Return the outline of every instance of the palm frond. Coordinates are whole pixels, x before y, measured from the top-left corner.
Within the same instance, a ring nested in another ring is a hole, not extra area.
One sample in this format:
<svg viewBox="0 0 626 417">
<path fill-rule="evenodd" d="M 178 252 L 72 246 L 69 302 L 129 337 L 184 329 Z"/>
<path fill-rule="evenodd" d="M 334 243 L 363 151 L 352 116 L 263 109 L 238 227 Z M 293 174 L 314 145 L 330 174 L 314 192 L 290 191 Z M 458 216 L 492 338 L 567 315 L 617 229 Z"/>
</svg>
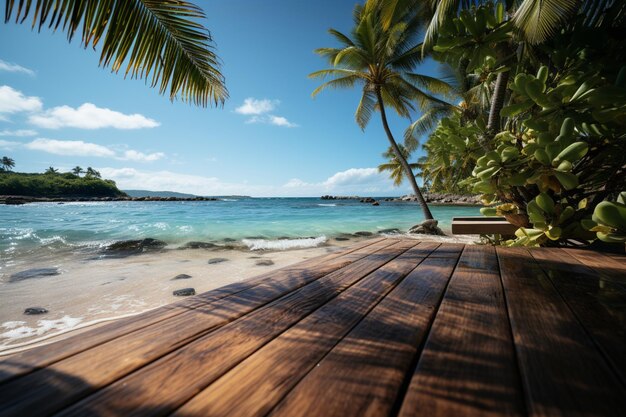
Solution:
<svg viewBox="0 0 626 417">
<path fill-rule="evenodd" d="M 210 103 L 223 105 L 228 96 L 220 66 L 210 34 L 197 20 L 205 18 L 203 11 L 197 6 L 186 1 L 128 0 L 48 0 L 26 1 L 6 0 L 5 21 L 9 21 L 14 16 L 16 22 L 23 23 L 32 10 L 32 26 L 40 29 L 46 25 L 55 30 L 61 27 L 70 41 L 82 25 L 82 47 L 95 47 L 101 43 L 100 66 L 109 67 L 116 73 L 126 63 L 126 75 L 130 74 L 132 78 L 149 79 L 152 87 L 158 86 L 161 94 L 168 92 L 171 100 L 179 97 L 183 100 L 203 107 Z"/>
<path fill-rule="evenodd" d="M 360 79 L 358 75 L 349 75 L 347 76 L 341 77 L 330 80 L 324 83 L 319 86 L 313 91 L 312 96 L 313 97 L 317 96 L 320 92 L 326 89 L 331 88 L 335 89 L 338 88 L 348 88 L 353 87 L 356 82 Z"/>
<path fill-rule="evenodd" d="M 445 18 L 449 16 L 452 12 L 457 10 L 459 6 L 459 0 L 430 0 L 432 7 L 432 18 L 425 32 L 422 49 L 423 53 L 430 50 L 434 44 L 440 26 L 443 22 Z"/>
<path fill-rule="evenodd" d="M 436 126 L 440 119 L 453 113 L 457 110 L 452 106 L 436 105 L 424 112 L 421 117 L 414 122 L 406 129 L 404 134 L 405 142 L 415 139 L 432 131 Z"/>
<path fill-rule="evenodd" d="M 523 33 L 526 40 L 533 44 L 537 44 L 542 42 L 555 32 L 569 17 L 576 13 L 580 6 L 580 0 L 523 0 L 513 17 L 513 24 Z"/>
<path fill-rule="evenodd" d="M 376 108 L 376 99 L 374 93 L 368 90 L 364 90 L 355 114 L 355 119 L 360 128 L 364 130 L 371 118 L 372 114 Z"/>
<path fill-rule="evenodd" d="M 354 44 L 352 40 L 346 35 L 332 28 L 328 30 L 329 35 L 330 34 L 342 44 L 347 47 L 354 46 Z"/>
<path fill-rule="evenodd" d="M 408 73 L 404 75 L 417 86 L 421 86 L 422 88 L 426 89 L 432 93 L 439 94 L 448 95 L 453 94 L 455 90 L 453 86 L 447 82 L 441 79 L 436 78 L 421 74 Z"/>
</svg>

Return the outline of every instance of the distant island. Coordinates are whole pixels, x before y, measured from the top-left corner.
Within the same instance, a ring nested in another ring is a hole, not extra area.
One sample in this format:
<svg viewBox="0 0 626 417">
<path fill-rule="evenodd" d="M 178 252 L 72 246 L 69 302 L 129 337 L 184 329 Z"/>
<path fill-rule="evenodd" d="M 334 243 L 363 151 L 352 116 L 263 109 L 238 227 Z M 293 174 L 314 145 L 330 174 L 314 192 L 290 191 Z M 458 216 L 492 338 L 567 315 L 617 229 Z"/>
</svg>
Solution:
<svg viewBox="0 0 626 417">
<path fill-rule="evenodd" d="M 6 164 L 0 171 L 0 204 L 8 204 L 12 205 L 36 202 L 100 201 L 215 201 L 219 198 L 197 196 L 189 194 L 165 191 L 130 190 L 126 192 L 119 189 L 113 180 L 102 179 L 99 172 L 91 168 L 84 171 L 79 167 L 74 168 L 71 172 L 60 173 L 57 169 L 50 167 L 43 173 L 24 173 L 11 171 Z"/>
</svg>

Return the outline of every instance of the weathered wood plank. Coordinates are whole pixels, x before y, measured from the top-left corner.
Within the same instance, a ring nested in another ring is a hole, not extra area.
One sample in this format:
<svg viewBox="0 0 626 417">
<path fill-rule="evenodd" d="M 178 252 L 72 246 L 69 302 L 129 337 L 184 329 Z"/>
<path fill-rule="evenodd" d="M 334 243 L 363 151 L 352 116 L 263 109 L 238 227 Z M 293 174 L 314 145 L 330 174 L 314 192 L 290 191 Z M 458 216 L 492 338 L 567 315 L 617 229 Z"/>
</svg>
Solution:
<svg viewBox="0 0 626 417">
<path fill-rule="evenodd" d="M 584 265 L 574 258 L 557 248 L 542 248 L 529 251 L 566 301 L 580 322 L 611 363 L 614 370 L 626 387 L 626 288 L 612 281 L 604 279 L 594 270 Z"/>
<path fill-rule="evenodd" d="M 217 289 L 134 316 L 122 319 L 95 329 L 86 331 L 69 343 L 63 340 L 0 359 L 0 384 L 101 344 L 157 323 L 161 323 L 166 320 L 195 308 L 201 307 L 205 308 L 213 302 L 270 281 L 289 280 L 295 275 L 307 275 L 313 277 L 319 277 L 348 265 L 353 262 L 364 257 L 370 252 L 381 245 L 389 244 L 393 242 L 383 243 L 385 239 L 381 238 L 364 241 L 339 251 L 320 257 L 313 258 L 284 268 L 257 276 L 244 281 L 233 283 Z"/>
<path fill-rule="evenodd" d="M 139 410 L 157 402 L 160 410 L 171 410 L 177 399 L 189 393 L 195 394 L 205 386 L 203 378 L 206 372 L 223 372 L 310 312 L 414 245 L 416 243 L 398 242 L 348 266 L 317 280 L 295 287 L 283 282 L 276 283 L 274 288 L 264 285 L 254 288 L 251 297 L 241 300 L 225 299 L 222 305 L 166 331 L 160 325 L 154 330 L 159 333 L 149 335 L 149 340 L 134 337 L 124 343 L 121 338 L 115 340 L 118 356 L 111 357 L 111 351 L 105 344 L 85 352 L 86 356 L 79 358 L 80 354 L 55 364 L 41 371 L 43 376 L 55 371 L 42 385 L 41 378 L 29 380 L 27 394 L 22 394 L 23 386 L 12 390 L 15 397 L 21 396 L 19 401 L 9 400 L 9 408 L 14 415 L 23 414 L 25 408 L 46 412 L 57 411 L 104 386 L 109 385 L 66 411 L 68 415 L 98 414 L 103 415 L 128 414 L 131 410 Z M 66 387 L 57 383 L 51 386 L 59 375 L 81 376 L 80 382 Z M 197 326 L 210 327 L 212 331 L 184 340 L 180 335 Z M 227 325 L 226 324 L 248 313 L 246 317 Z M 84 368 L 85 363 L 94 363 L 89 370 Z M 158 414 L 158 410 L 152 409 L 145 414 Z M 178 332 L 173 339 L 169 332 Z M 141 366 L 138 372 L 127 375 Z M 133 344 L 128 352 L 127 343 Z M 272 294 L 270 299 L 265 292 Z"/>
<path fill-rule="evenodd" d="M 197 308 L 163 322 L 115 339 L 55 363 L 0 386 L 0 400 L 7 415 L 23 415 L 25 409 L 38 409 L 43 414 L 47 411 L 53 411 L 82 397 L 102 386 L 106 385 L 166 354 L 234 320 L 295 290 L 316 282 L 317 276 L 296 273 L 287 277 L 283 276 L 217 301 L 206 308 Z M 323 283 L 314 287 L 337 281 L 350 274 L 367 273 L 398 253 L 398 248 L 385 249 L 399 246 L 391 241 L 383 241 L 372 246 L 366 257 L 321 278 Z M 318 267 L 325 269 L 331 262 Z M 380 251 L 371 253 L 375 248 Z"/>
<path fill-rule="evenodd" d="M 523 396 L 515 363 L 514 350 L 494 248 L 490 246 L 466 246 L 451 279 L 400 408 L 399 417 L 426 416 L 524 416 Z"/>
<path fill-rule="evenodd" d="M 536 417 L 543 416 L 620 416 L 626 408 L 626 392 L 602 355 L 590 339 L 570 309 L 526 248 L 497 248 L 501 273 L 524 391 L 529 415 Z"/>
<path fill-rule="evenodd" d="M 582 249 L 564 248 L 563 251 L 579 261 L 583 264 L 593 269 L 598 274 L 607 279 L 615 281 L 626 285 L 626 256 L 621 256 L 622 261 L 619 260 L 620 256 L 619 255 L 609 256 L 599 252 Z"/>
<path fill-rule="evenodd" d="M 325 357 L 316 366 L 317 358 L 306 364 L 311 370 L 272 412 L 270 416 L 339 416 L 343 417 L 386 416 L 391 412 L 406 375 L 412 371 L 413 360 L 427 333 L 449 279 L 460 255 L 459 250 L 456 257 L 428 257 L 400 283 Z M 280 370 L 274 370 L 262 381 L 258 376 L 254 378 L 257 385 L 263 387 L 261 395 L 254 395 L 247 408 L 241 408 L 236 398 L 229 394 L 231 404 L 217 415 L 228 415 L 228 410 L 236 411 L 232 415 L 266 415 L 254 413 L 255 404 L 270 405 L 285 394 L 283 381 L 289 381 L 288 389 L 299 377 L 300 370 L 293 372 L 291 364 L 299 362 L 301 354 L 294 349 L 293 353 L 285 355 L 285 349 L 263 359 L 269 364 L 256 363 L 265 369 L 268 364 Z M 204 398 L 205 408 L 191 407 L 191 412 L 213 410 L 211 396 Z M 226 386 L 219 386 L 216 394 L 227 395 Z M 299 351 L 305 349 L 307 339 L 303 338 Z M 324 332 L 318 332 L 315 341 L 317 337 L 324 337 Z"/>
</svg>

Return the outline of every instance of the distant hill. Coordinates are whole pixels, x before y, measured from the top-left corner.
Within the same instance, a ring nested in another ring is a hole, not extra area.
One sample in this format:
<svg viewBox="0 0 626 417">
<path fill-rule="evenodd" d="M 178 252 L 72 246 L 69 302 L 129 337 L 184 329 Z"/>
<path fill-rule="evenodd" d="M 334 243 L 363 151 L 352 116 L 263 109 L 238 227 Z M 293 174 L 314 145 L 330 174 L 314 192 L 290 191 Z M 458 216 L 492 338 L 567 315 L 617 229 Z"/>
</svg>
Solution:
<svg viewBox="0 0 626 417">
<path fill-rule="evenodd" d="M 64 198 L 101 197 L 125 197 L 126 195 L 116 187 L 115 181 L 97 178 L 92 176 L 86 176 L 80 177 L 71 173 L 49 173 L 45 174 L 12 172 L 0 171 L 0 195 L 27 196 L 34 197 L 55 198 L 60 197 Z"/>
<path fill-rule="evenodd" d="M 187 198 L 191 198 L 198 197 L 195 195 L 176 192 L 170 191 L 160 191 L 138 190 L 122 190 L 131 197 L 164 197 Z"/>
</svg>

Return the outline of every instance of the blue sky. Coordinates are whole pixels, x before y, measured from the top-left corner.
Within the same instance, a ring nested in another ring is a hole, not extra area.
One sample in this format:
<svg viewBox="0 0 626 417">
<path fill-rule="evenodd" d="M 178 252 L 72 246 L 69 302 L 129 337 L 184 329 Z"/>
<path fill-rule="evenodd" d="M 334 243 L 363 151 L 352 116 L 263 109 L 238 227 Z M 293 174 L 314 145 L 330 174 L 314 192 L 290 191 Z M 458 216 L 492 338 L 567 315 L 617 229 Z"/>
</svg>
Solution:
<svg viewBox="0 0 626 417">
<path fill-rule="evenodd" d="M 326 67 L 325 62 L 313 53 L 314 48 L 336 45 L 326 31 L 332 27 L 349 33 L 355 0 L 305 1 L 212 0 L 199 2 L 207 14 L 206 24 L 215 40 L 230 96 L 223 108 L 197 108 L 181 102 L 173 103 L 140 80 L 124 79 L 123 75 L 98 67 L 99 52 L 83 48 L 75 41 L 68 43 L 64 32 L 31 31 L 30 25 L 0 24 L 0 154 L 15 158 L 17 172 L 42 172 L 51 165 L 65 171 L 77 165 L 93 167 L 125 189 L 170 190 L 205 195 L 243 194 L 257 196 L 317 196 L 323 194 L 397 195 L 408 193 L 407 185 L 396 189 L 386 177 L 375 170 L 388 144 L 378 117 L 374 117 L 364 133 L 353 120 L 360 92 L 343 90 L 324 92 L 313 100 L 310 94 L 320 82 L 306 78 L 309 73 Z M 408 122 L 392 116 L 389 122 L 399 139 Z M 427 63 L 418 72 L 437 75 L 435 64 Z"/>
</svg>

